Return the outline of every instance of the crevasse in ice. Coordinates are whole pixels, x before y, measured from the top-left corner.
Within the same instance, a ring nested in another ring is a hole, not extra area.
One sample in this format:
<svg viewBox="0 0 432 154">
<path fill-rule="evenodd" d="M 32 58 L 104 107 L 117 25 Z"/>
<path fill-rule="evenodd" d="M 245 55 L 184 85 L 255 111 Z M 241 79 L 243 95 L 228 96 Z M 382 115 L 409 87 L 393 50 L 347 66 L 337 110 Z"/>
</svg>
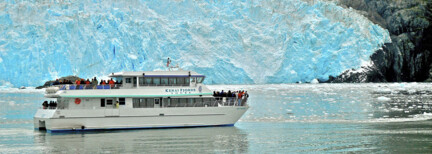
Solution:
<svg viewBox="0 0 432 154">
<path fill-rule="evenodd" d="M 7 0 L 0 3 L 0 85 L 15 86 L 37 86 L 47 80 L 69 75 L 76 75 L 87 78 L 95 76 L 101 77 L 112 72 L 145 70 L 146 71 L 165 69 L 165 59 L 169 57 L 183 69 L 196 71 L 207 76 L 206 82 L 218 84 L 278 83 L 307 82 L 317 78 L 325 81 L 329 75 L 337 75 L 347 69 L 356 68 L 370 61 L 369 56 L 386 42 L 390 41 L 388 31 L 374 24 L 351 9 L 342 8 L 331 2 L 292 0 L 222 1 L 211 1 L 173 0 L 123 1 L 77 0 L 53 2 L 41 1 L 21 1 Z"/>
</svg>

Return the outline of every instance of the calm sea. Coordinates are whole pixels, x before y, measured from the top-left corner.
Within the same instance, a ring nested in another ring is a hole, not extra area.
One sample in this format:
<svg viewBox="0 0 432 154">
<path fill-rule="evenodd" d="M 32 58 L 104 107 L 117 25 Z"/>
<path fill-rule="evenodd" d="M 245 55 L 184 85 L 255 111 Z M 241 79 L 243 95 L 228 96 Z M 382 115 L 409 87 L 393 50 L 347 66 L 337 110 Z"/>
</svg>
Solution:
<svg viewBox="0 0 432 154">
<path fill-rule="evenodd" d="M 216 127 L 173 129 L 158 129 L 115 131 L 104 131 L 71 133 L 53 134 L 34 130 L 32 120 L 33 116 L 43 101 L 43 91 L 32 90 L 0 89 L 0 153 L 297 153 L 359 152 L 400 153 L 432 153 L 432 84 L 422 83 L 396 83 L 394 84 L 295 84 L 273 85 L 218 85 L 208 86 L 213 90 L 247 90 L 250 95 L 249 102 L 250 108 L 234 127 Z"/>
</svg>

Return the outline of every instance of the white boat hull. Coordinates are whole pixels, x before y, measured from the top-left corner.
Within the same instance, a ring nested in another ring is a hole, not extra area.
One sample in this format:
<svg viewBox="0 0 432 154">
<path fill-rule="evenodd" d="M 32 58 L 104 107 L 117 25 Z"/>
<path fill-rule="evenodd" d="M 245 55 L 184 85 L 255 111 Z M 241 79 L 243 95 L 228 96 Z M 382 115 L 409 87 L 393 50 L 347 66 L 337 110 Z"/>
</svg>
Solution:
<svg viewBox="0 0 432 154">
<path fill-rule="evenodd" d="M 200 107 L 166 108 L 143 108 L 121 109 L 104 109 L 58 110 L 39 109 L 34 118 L 34 124 L 36 129 L 45 129 L 49 132 L 70 131 L 98 130 L 113 129 L 131 129 L 154 128 L 190 127 L 213 126 L 231 126 L 235 124 L 247 110 L 248 106 L 227 106 L 223 107 Z"/>
</svg>

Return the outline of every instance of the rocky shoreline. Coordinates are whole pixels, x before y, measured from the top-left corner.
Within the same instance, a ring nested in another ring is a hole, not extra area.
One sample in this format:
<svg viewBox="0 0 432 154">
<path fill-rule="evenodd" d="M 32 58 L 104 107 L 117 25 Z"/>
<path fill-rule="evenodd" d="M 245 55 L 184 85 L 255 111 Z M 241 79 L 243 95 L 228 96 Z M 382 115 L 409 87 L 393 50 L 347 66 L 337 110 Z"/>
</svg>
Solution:
<svg viewBox="0 0 432 154">
<path fill-rule="evenodd" d="M 367 0 L 339 0 L 338 4 L 344 7 L 349 7 L 359 11 L 362 14 L 373 22 L 388 30 L 391 36 L 392 43 L 388 43 L 383 46 L 381 50 L 376 51 L 371 57 L 373 65 L 368 67 L 364 67 L 359 70 L 348 70 L 336 77 L 331 77 L 327 82 L 333 83 L 346 82 L 417 82 L 432 81 L 432 57 L 431 53 L 432 49 L 432 0 L 379 0 L 375 1 Z"/>
</svg>

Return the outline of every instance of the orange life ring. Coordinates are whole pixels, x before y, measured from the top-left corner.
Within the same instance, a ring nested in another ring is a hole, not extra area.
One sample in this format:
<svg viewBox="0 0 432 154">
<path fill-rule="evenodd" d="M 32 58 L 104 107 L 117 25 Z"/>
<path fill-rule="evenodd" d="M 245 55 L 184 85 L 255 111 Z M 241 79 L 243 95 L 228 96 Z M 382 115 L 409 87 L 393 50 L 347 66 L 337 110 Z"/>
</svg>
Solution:
<svg viewBox="0 0 432 154">
<path fill-rule="evenodd" d="M 80 104 L 81 103 L 81 99 L 80 98 L 76 98 L 75 100 L 75 104 Z"/>
</svg>

